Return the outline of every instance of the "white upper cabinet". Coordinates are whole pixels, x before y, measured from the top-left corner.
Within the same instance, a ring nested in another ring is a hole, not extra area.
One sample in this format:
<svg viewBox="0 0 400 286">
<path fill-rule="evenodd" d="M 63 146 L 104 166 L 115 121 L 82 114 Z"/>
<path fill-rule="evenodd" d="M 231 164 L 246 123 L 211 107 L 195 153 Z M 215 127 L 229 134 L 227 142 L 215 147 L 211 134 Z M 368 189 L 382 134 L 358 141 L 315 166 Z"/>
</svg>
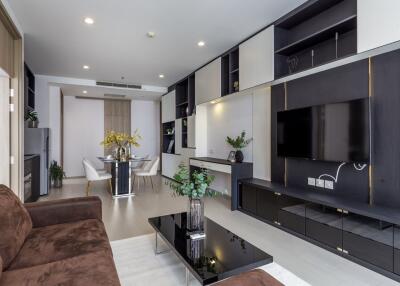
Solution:
<svg viewBox="0 0 400 286">
<path fill-rule="evenodd" d="M 362 52 L 382 46 L 400 40 L 400 19 L 399 15 L 400 7 L 400 0 L 358 0 L 357 5 L 357 13 L 358 53 Z"/>
<path fill-rule="evenodd" d="M 176 106 L 175 99 L 175 90 L 163 96 L 162 97 L 162 123 L 174 121 L 176 117 L 175 106 Z"/>
<path fill-rule="evenodd" d="M 190 148 L 194 148 L 196 147 L 195 140 L 195 128 L 196 128 L 195 124 L 196 118 L 195 120 L 195 115 L 194 115 L 187 117 L 188 127 L 188 131 L 187 146 Z"/>
<path fill-rule="evenodd" d="M 239 89 L 242 90 L 253 87 L 266 82 L 272 81 L 274 78 L 274 26 L 271 26 L 240 45 L 239 48 Z"/>
<path fill-rule="evenodd" d="M 210 101 L 219 98 L 221 95 L 221 58 L 218 58 L 201 69 L 195 73 L 195 103 L 196 105 Z"/>
</svg>

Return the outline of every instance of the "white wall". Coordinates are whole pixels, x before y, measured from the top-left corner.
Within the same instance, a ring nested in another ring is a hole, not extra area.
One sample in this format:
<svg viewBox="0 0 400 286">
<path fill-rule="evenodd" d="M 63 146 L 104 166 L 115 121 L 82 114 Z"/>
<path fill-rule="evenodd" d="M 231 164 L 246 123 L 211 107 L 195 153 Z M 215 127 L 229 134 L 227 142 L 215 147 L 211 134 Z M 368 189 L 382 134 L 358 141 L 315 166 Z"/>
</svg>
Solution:
<svg viewBox="0 0 400 286">
<path fill-rule="evenodd" d="M 39 121 L 39 127 L 42 128 L 48 128 L 49 126 L 49 83 L 46 77 L 40 76 L 35 76 L 35 109 L 38 113 Z"/>
<path fill-rule="evenodd" d="M 136 155 L 141 156 L 150 155 L 151 157 L 160 156 L 160 101 L 145 101 L 133 100 L 131 103 L 131 129 L 132 133 L 137 129 L 142 138 L 140 141 L 140 148 L 133 148 L 132 152 Z"/>
<path fill-rule="evenodd" d="M 49 119 L 48 126 L 50 129 L 50 156 L 51 160 L 56 160 L 59 164 L 61 161 L 61 91 L 59 87 L 53 86 L 49 86 L 49 103 L 48 101 L 49 108 Z"/>
<path fill-rule="evenodd" d="M 97 168 L 102 168 L 103 164 L 96 157 L 104 155 L 104 148 L 100 144 L 104 137 L 104 100 L 95 100 L 77 99 L 71 96 L 64 96 L 64 169 L 67 177 L 71 177 L 84 176 L 84 171 L 82 165 L 82 159 L 87 158 L 93 162 Z"/>
<path fill-rule="evenodd" d="M 225 159 L 228 157 L 229 152 L 234 149 L 226 143 L 226 136 L 235 137 L 239 135 L 243 130 L 246 131 L 246 138 L 250 138 L 253 136 L 252 125 L 253 125 L 252 118 L 252 96 L 236 96 L 238 97 L 233 97 L 225 101 L 209 105 L 207 111 L 207 152 L 210 157 Z M 252 151 L 253 147 L 251 142 L 249 146 L 242 150 L 244 155 L 245 161 L 252 162 L 253 160 L 253 155 Z"/>
</svg>

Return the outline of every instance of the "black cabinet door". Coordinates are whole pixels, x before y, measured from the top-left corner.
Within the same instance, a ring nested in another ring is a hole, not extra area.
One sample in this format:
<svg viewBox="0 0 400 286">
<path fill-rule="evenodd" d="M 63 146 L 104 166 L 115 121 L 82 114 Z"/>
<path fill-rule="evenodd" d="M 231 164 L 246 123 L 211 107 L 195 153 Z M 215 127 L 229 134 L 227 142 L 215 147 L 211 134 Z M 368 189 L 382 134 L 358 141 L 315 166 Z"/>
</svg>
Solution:
<svg viewBox="0 0 400 286">
<path fill-rule="evenodd" d="M 399 275 L 400 275 L 400 226 L 396 225 L 394 228 L 394 272 Z"/>
<path fill-rule="evenodd" d="M 257 189 L 249 185 L 243 184 L 241 186 L 241 199 L 240 207 L 244 210 L 251 213 L 256 214 L 257 204 Z"/>
<path fill-rule="evenodd" d="M 278 215 L 277 210 L 278 212 L 277 203 L 277 196 L 273 192 L 266 190 L 262 190 L 260 189 L 257 194 L 257 215 L 262 218 L 271 222 L 277 222 L 278 220 Z"/>
<path fill-rule="evenodd" d="M 296 232 L 303 235 L 305 234 L 305 202 L 302 200 L 294 198 L 284 195 L 277 195 L 278 220 L 280 225 L 286 228 Z"/>
<path fill-rule="evenodd" d="M 306 236 L 326 245 L 327 246 L 334 248 L 340 251 L 342 248 L 342 213 L 338 212 L 335 208 L 332 208 L 317 204 L 311 203 L 306 204 Z"/>
<path fill-rule="evenodd" d="M 350 213 L 343 216 L 343 252 L 347 254 L 377 266 L 388 271 L 393 272 L 394 258 L 393 254 L 394 244 L 394 228 L 391 224 L 355 214 Z"/>
</svg>

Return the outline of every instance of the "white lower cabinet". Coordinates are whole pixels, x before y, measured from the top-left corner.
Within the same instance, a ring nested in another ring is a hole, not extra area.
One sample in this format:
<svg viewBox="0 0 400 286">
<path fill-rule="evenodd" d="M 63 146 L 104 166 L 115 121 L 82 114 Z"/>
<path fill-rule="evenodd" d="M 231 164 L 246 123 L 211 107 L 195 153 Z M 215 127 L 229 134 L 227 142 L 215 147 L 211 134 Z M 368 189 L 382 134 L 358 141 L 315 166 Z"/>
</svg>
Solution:
<svg viewBox="0 0 400 286">
<path fill-rule="evenodd" d="M 182 163 L 189 168 L 189 158 L 194 157 L 195 155 L 195 149 L 187 148 L 182 148 L 182 153 L 183 154 L 179 155 L 164 153 L 162 155 L 162 175 L 169 178 L 173 178 L 173 177 L 177 171 L 180 164 Z"/>
</svg>

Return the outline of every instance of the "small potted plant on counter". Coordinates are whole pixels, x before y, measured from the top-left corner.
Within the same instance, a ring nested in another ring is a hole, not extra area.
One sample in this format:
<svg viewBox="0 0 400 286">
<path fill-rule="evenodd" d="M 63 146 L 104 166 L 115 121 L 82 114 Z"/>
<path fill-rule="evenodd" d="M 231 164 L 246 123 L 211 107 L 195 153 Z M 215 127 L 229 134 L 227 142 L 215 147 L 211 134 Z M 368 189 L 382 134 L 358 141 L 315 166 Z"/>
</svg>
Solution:
<svg viewBox="0 0 400 286">
<path fill-rule="evenodd" d="M 235 161 L 239 163 L 242 163 L 244 159 L 244 158 L 243 154 L 241 150 L 246 147 L 247 147 L 249 143 L 253 140 L 252 138 L 248 139 L 245 139 L 246 133 L 245 131 L 242 131 L 242 133 L 234 139 L 228 136 L 227 135 L 226 142 L 236 150 L 235 153 Z"/>
<path fill-rule="evenodd" d="M 173 177 L 175 181 L 170 183 L 170 187 L 174 192 L 175 195 L 180 196 L 187 196 L 189 199 L 188 215 L 187 228 L 189 232 L 202 232 L 204 229 L 204 206 L 203 197 L 213 197 L 218 193 L 208 188 L 213 181 L 215 176 L 210 175 L 207 170 L 203 169 L 196 170 L 190 174 L 189 170 L 184 164 L 180 164 L 177 172 Z"/>
<path fill-rule="evenodd" d="M 52 184 L 53 187 L 56 188 L 61 188 L 62 186 L 63 179 L 65 176 L 65 172 L 64 172 L 62 167 L 58 165 L 58 163 L 57 162 L 53 160 L 50 167 L 50 177 Z"/>
<path fill-rule="evenodd" d="M 38 126 L 39 121 L 38 118 L 38 114 L 37 112 L 33 110 L 28 110 L 25 116 L 25 120 L 28 121 L 28 127 L 31 128 L 37 128 Z"/>
</svg>

